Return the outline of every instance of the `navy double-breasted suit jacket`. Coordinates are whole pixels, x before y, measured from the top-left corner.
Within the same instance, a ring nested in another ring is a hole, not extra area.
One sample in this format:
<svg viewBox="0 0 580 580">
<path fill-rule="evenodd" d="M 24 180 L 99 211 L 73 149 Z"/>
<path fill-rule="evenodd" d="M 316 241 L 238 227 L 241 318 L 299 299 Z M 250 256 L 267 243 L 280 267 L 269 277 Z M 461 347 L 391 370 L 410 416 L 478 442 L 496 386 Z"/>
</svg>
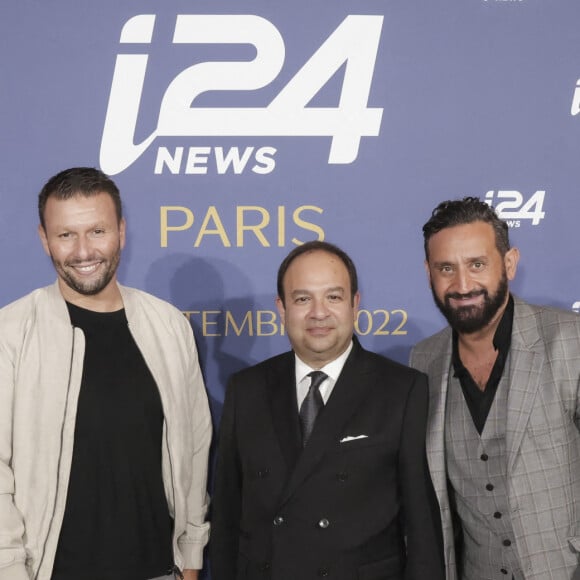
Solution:
<svg viewBox="0 0 580 580">
<path fill-rule="evenodd" d="M 439 580 L 444 578 L 440 516 L 425 457 L 425 436 L 428 401 L 427 381 L 424 374 L 362 349 L 357 340 L 304 449 L 301 444 L 296 393 L 294 353 L 288 352 L 233 375 L 228 386 L 220 430 L 210 546 L 212 580 L 303 580 L 325 578 L 332 580 Z"/>
</svg>

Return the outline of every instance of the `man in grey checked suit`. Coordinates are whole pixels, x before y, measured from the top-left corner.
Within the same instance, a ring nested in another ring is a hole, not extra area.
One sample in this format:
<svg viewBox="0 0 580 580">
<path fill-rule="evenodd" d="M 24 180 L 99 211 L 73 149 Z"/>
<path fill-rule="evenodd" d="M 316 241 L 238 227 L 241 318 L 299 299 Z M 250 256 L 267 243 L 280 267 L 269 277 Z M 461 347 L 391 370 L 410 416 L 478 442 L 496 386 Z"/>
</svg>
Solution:
<svg viewBox="0 0 580 580">
<path fill-rule="evenodd" d="M 515 277 L 519 256 L 517 248 L 510 248 L 507 226 L 486 203 L 472 197 L 440 203 L 423 228 L 428 278 L 436 304 L 451 326 L 416 345 L 411 355 L 411 365 L 429 375 L 430 403 L 427 443 L 428 460 L 442 515 L 448 580 L 573 580 L 580 579 L 580 317 L 571 312 L 530 305 L 509 293 L 509 281 Z"/>
</svg>

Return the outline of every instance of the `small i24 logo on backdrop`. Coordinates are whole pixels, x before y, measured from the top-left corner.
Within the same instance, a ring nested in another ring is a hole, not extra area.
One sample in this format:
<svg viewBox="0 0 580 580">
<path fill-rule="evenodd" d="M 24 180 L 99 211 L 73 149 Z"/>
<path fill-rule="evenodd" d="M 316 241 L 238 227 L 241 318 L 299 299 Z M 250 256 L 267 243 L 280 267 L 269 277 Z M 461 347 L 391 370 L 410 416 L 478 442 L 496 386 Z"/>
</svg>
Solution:
<svg viewBox="0 0 580 580">
<path fill-rule="evenodd" d="M 517 228 L 521 227 L 522 223 L 527 221 L 533 226 L 538 226 L 545 216 L 545 212 L 543 208 L 546 192 L 542 189 L 527 197 L 517 190 L 489 190 L 485 196 L 485 202 L 494 208 L 501 219 L 505 220 L 510 228 Z"/>
<path fill-rule="evenodd" d="M 571 107 L 571 115 L 574 116 L 578 115 L 580 112 L 580 79 L 578 79 L 576 85 L 573 95 Z"/>
</svg>

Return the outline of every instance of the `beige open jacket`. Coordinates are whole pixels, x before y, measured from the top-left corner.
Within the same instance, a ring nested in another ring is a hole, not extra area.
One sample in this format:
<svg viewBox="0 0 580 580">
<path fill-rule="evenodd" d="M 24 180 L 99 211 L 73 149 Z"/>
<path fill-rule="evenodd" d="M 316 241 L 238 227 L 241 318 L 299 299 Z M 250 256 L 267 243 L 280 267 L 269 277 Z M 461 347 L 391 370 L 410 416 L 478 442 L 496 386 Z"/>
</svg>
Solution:
<svg viewBox="0 0 580 580">
<path fill-rule="evenodd" d="M 82 331 L 72 327 L 65 302 L 56 284 L 39 289 L 0 310 L 0 580 L 50 580 L 65 506 L 72 454 L 77 404 L 82 374 L 85 341 Z M 203 548 L 208 541 L 209 525 L 205 520 L 208 502 L 206 491 L 208 451 L 211 437 L 211 420 L 192 330 L 184 316 L 171 305 L 141 291 L 120 286 L 130 330 L 158 386 L 165 416 L 163 448 L 163 477 L 169 509 L 174 520 L 173 550 L 176 565 L 180 568 L 201 569 Z"/>
</svg>

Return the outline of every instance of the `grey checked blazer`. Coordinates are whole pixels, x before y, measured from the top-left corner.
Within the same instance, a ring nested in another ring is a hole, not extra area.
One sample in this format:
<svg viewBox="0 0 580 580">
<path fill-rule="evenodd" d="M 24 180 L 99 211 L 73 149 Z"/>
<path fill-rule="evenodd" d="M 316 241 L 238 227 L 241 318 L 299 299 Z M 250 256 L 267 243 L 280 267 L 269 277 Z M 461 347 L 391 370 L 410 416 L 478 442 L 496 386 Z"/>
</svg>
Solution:
<svg viewBox="0 0 580 580">
<path fill-rule="evenodd" d="M 580 580 L 580 315 L 551 308 L 532 306 L 514 297 L 515 305 L 512 335 L 506 434 L 507 456 L 508 497 L 517 550 L 526 580 Z M 448 580 L 455 580 L 459 577 L 456 564 L 452 524 L 447 487 L 444 436 L 445 409 L 452 351 L 451 329 L 447 328 L 437 334 L 417 344 L 411 354 L 411 365 L 429 376 L 430 404 L 427 437 L 427 450 L 430 471 L 441 509 Z"/>
</svg>

